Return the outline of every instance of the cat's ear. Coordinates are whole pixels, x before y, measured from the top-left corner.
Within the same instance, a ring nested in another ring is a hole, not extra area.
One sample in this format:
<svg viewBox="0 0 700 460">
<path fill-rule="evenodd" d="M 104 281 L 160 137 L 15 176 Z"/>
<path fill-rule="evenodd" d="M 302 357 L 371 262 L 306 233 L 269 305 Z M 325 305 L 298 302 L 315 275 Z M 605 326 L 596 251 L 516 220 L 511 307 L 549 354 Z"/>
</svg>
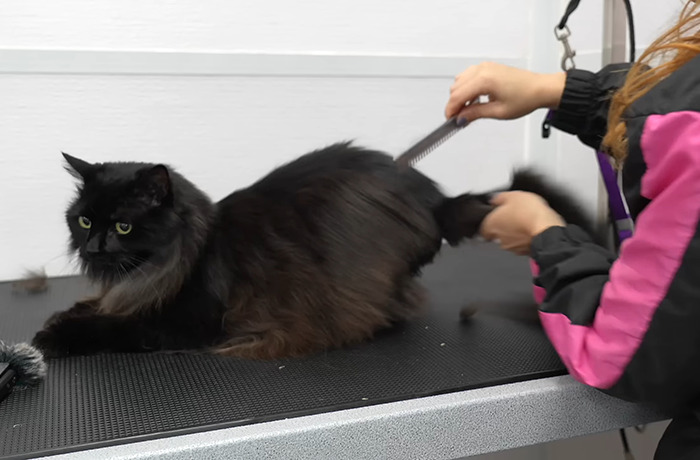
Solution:
<svg viewBox="0 0 700 460">
<path fill-rule="evenodd" d="M 149 168 L 145 168 L 139 172 L 139 191 L 146 202 L 152 205 L 157 206 L 168 200 L 171 196 L 171 184 L 169 171 L 166 166 L 160 164 Z"/>
<path fill-rule="evenodd" d="M 67 164 L 65 168 L 70 174 L 76 178 L 85 180 L 90 174 L 95 166 L 85 161 L 72 156 L 64 152 L 61 152 Z"/>
</svg>

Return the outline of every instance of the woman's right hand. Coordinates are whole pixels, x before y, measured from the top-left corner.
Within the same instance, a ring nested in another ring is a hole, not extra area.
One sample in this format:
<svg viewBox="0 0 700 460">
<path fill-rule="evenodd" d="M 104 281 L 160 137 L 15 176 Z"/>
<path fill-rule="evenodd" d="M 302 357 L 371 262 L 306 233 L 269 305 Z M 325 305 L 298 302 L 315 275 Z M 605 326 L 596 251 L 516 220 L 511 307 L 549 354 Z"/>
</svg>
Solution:
<svg viewBox="0 0 700 460">
<path fill-rule="evenodd" d="M 494 63 L 482 63 L 468 68 L 456 77 L 450 92 L 450 97 L 445 109 L 445 114 L 447 118 L 457 115 L 459 119 L 465 119 L 470 123 L 480 118 L 513 119 L 521 117 L 541 108 L 555 108 L 559 105 L 566 81 L 566 74 L 562 72 L 554 74 L 541 74 Z M 478 103 L 479 96 L 488 96 L 488 102 Z"/>
</svg>

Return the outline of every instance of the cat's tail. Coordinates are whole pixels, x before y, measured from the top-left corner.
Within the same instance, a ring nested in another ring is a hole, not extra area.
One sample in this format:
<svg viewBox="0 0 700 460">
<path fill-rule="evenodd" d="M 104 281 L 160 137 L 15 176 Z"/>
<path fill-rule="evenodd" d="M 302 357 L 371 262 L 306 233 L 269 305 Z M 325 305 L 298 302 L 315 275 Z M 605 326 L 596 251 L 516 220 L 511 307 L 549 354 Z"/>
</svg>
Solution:
<svg viewBox="0 0 700 460">
<path fill-rule="evenodd" d="M 530 169 L 515 170 L 509 187 L 504 188 L 481 194 L 473 194 L 469 193 L 449 198 L 445 198 L 435 210 L 435 215 L 442 232 L 444 238 L 450 245 L 455 246 L 465 239 L 472 238 L 478 234 L 482 222 L 488 213 L 494 209 L 489 200 L 497 193 L 504 191 L 524 191 L 534 193 L 544 198 L 553 209 L 569 224 L 575 224 L 591 235 L 593 239 L 599 242 L 600 238 L 595 229 L 594 221 L 574 195 L 562 186 L 557 185 Z"/>
</svg>

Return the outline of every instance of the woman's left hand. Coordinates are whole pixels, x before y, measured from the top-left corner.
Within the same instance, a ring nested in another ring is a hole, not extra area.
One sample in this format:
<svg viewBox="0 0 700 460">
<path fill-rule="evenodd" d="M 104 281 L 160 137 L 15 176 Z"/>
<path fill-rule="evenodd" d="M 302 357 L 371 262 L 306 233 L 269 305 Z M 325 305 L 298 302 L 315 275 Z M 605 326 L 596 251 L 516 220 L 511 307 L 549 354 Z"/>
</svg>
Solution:
<svg viewBox="0 0 700 460">
<path fill-rule="evenodd" d="M 520 255 L 529 255 L 532 239 L 545 230 L 553 226 L 566 226 L 565 222 L 547 203 L 543 198 L 533 193 L 518 191 L 500 193 L 490 203 L 497 207 L 488 214 L 482 223 L 480 233 L 487 240 L 498 240 L 502 248 Z"/>
</svg>

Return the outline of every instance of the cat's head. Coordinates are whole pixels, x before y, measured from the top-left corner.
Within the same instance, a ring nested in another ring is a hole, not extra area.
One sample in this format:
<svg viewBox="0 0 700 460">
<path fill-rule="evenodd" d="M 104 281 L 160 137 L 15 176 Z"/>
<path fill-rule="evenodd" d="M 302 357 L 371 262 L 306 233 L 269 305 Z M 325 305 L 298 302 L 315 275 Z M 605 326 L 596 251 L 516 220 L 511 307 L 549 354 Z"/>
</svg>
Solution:
<svg viewBox="0 0 700 460">
<path fill-rule="evenodd" d="M 182 231 L 183 223 L 175 211 L 172 177 L 168 168 L 160 164 L 136 163 L 100 163 L 92 164 L 64 153 L 68 171 L 79 180 L 77 195 L 66 212 L 66 218 L 70 233 L 70 247 L 78 254 L 84 271 L 90 277 L 108 284 L 143 273 L 149 266 L 167 258 L 172 248 L 172 243 Z"/>
</svg>

